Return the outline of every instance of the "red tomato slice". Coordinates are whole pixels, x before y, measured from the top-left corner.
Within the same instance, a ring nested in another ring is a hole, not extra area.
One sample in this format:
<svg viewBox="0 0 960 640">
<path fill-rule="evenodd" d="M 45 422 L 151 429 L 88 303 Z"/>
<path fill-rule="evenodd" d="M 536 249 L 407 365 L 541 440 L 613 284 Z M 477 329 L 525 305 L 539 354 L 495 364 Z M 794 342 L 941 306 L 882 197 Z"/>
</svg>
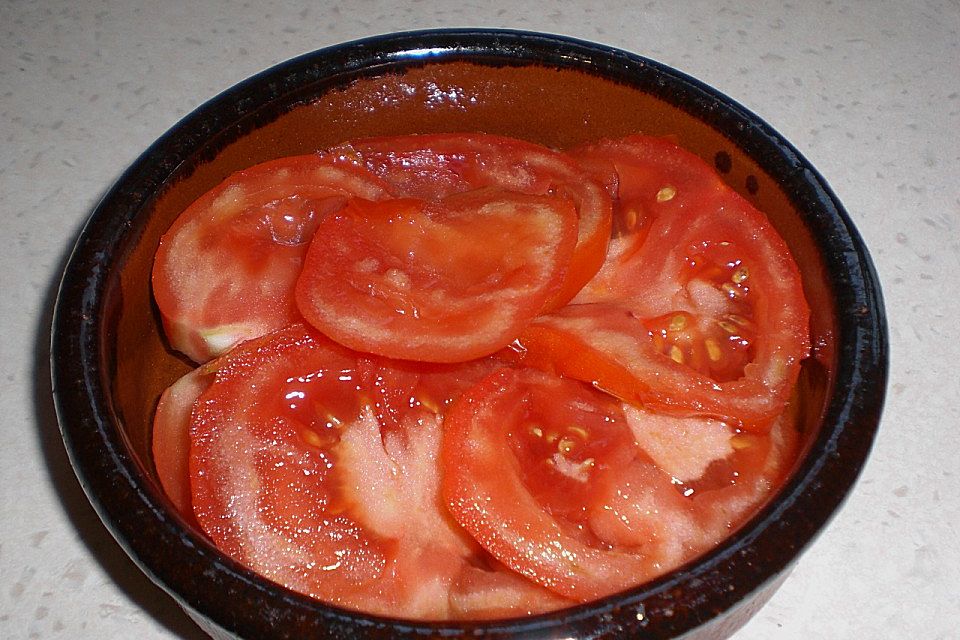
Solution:
<svg viewBox="0 0 960 640">
<path fill-rule="evenodd" d="M 808 312 L 798 270 L 785 244 L 763 215 L 729 188 L 720 188 L 704 163 L 685 151 L 656 142 L 643 146 L 633 137 L 623 144 L 622 153 L 637 153 L 636 165 L 617 174 L 619 192 L 632 194 L 634 187 L 646 195 L 638 198 L 651 221 L 637 248 L 613 252 L 595 280 L 586 286 L 573 305 L 536 321 L 521 337 L 520 343 L 527 351 L 526 363 L 596 383 L 627 401 L 667 412 L 708 415 L 750 428 L 765 429 L 783 409 L 809 348 Z M 673 197 L 657 209 L 655 190 L 657 184 L 671 185 Z M 659 169 L 657 180 L 649 181 L 637 167 Z"/>
<path fill-rule="evenodd" d="M 242 340 L 256 337 L 299 320 L 293 297 L 293 288 L 316 225 L 325 217 L 341 208 L 348 197 L 381 198 L 387 194 L 386 185 L 366 170 L 312 154 L 270 161 L 233 174 L 186 209 L 162 237 L 153 268 L 153 290 L 170 344 L 198 363 L 221 354 Z"/>
<path fill-rule="evenodd" d="M 321 221 L 295 289 L 299 310 L 310 323 L 335 340 L 352 348 L 394 358 L 440 362 L 463 361 L 487 355 L 511 342 L 542 307 L 546 299 L 558 289 L 576 240 L 576 215 L 568 200 L 557 197 L 529 196 L 488 190 L 453 196 L 435 204 L 421 200 L 351 201 L 344 210 Z"/>
<path fill-rule="evenodd" d="M 484 380 L 454 404 L 446 419 L 441 457 L 443 466 L 443 494 L 454 517 L 492 555 L 518 573 L 566 597 L 581 601 L 596 598 L 633 586 L 662 571 L 660 559 L 637 542 L 615 548 L 590 528 L 590 518 L 606 510 L 607 488 L 620 486 L 632 468 L 638 452 L 617 402 L 576 382 L 557 378 L 532 370 L 503 369 Z M 669 477 L 659 480 L 671 492 Z"/>
<path fill-rule="evenodd" d="M 443 467 L 443 494 L 454 517 L 490 553 L 513 570 L 567 598 L 583 601 L 614 593 L 662 575 L 720 542 L 768 497 L 795 457 L 795 432 L 788 420 L 780 420 L 769 434 L 742 433 L 723 424 L 708 424 L 703 418 L 656 415 L 618 402 L 581 384 L 529 369 L 504 369 L 488 377 L 454 404 L 446 420 L 441 455 Z M 683 441 L 672 441 L 680 433 Z"/>
<path fill-rule="evenodd" d="M 154 418 L 152 440 L 152 452 L 158 477 L 164 490 L 181 514 L 193 520 L 189 475 L 189 464 L 190 444 L 189 431 L 192 411 L 197 399 L 209 386 L 213 380 L 212 370 L 201 367 L 186 374 L 163 392 L 158 403 Z"/>
<path fill-rule="evenodd" d="M 597 271 L 603 262 L 611 230 L 611 202 L 601 187 L 564 154 L 530 142 L 495 135 L 454 133 L 446 134 L 401 136 L 353 141 L 335 149 L 333 153 L 364 166 L 385 179 L 403 196 L 433 200 L 442 199 L 452 194 L 489 187 L 531 195 L 562 195 L 572 200 L 577 208 L 579 223 L 577 244 L 561 286 L 545 303 L 545 310 L 558 308 L 570 300 Z"/>
<path fill-rule="evenodd" d="M 394 383 L 390 362 L 361 365 L 362 356 L 342 347 L 311 330 L 297 325 L 241 345 L 217 361 L 216 379 L 201 396 L 192 418 L 190 466 L 193 508 L 202 527 L 222 551 L 266 577 L 295 590 L 332 603 L 377 614 L 433 619 L 448 618 L 451 585 L 476 552 L 475 543 L 458 528 L 443 506 L 439 493 L 438 452 L 441 440 L 439 417 L 428 411 L 403 415 L 392 430 L 383 430 L 376 416 L 374 380 L 387 387 Z M 419 385 L 400 381 L 414 390 L 411 399 L 419 397 Z M 363 369 L 378 372 L 370 379 Z"/>
<path fill-rule="evenodd" d="M 672 414 L 711 416 L 735 425 L 756 430 L 766 430 L 784 407 L 792 382 L 797 374 L 785 365 L 769 372 L 747 365 L 744 377 L 722 383 L 655 349 L 653 337 L 644 323 L 620 306 L 599 303 L 568 306 L 558 312 L 538 318 L 526 328 L 518 342 L 514 359 L 527 365 L 588 382 L 629 403 Z"/>
</svg>

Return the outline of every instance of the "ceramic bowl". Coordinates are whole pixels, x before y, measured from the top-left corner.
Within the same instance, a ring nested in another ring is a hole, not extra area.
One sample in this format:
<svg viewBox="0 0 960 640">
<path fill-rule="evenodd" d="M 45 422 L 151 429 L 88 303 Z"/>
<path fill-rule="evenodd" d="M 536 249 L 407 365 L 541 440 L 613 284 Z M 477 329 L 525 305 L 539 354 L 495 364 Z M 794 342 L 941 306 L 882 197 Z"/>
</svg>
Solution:
<svg viewBox="0 0 960 640">
<path fill-rule="evenodd" d="M 772 128 L 733 100 L 680 72 L 637 55 L 591 43 L 543 34 L 507 31 L 459 30 L 393 34 L 335 46 L 285 62 L 225 91 L 190 114 L 144 152 L 103 199 L 83 229 L 62 279 L 51 342 L 55 404 L 68 453 L 83 487 L 107 527 L 144 572 L 172 596 L 211 636 L 229 638 L 397 638 L 426 636 L 716 638 L 728 637 L 762 606 L 845 499 L 863 465 L 878 426 L 887 376 L 887 337 L 881 295 L 869 255 L 843 207 L 815 169 Z M 305 153 L 357 136 L 441 131 L 482 131 L 518 137 L 557 147 L 635 132 L 670 136 L 714 165 L 726 181 L 765 212 L 788 243 L 803 272 L 816 356 L 806 361 L 800 381 L 801 417 L 806 449 L 788 481 L 765 508 L 715 550 L 657 580 L 589 604 L 541 616 L 484 623 L 413 623 L 343 611 L 281 588 L 225 557 L 170 505 L 156 478 L 149 445 L 152 413 L 161 390 L 189 367 L 165 345 L 149 285 L 150 265 L 161 234 L 184 207 L 233 171 L 274 157 Z"/>
</svg>

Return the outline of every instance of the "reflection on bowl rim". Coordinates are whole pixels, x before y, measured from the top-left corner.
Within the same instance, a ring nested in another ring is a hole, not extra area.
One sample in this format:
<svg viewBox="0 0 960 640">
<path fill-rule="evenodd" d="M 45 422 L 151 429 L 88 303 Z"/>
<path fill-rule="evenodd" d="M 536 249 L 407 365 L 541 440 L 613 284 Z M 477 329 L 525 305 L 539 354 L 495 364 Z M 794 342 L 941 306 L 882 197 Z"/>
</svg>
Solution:
<svg viewBox="0 0 960 640">
<path fill-rule="evenodd" d="M 453 635 L 562 634 L 595 636 L 643 631 L 657 638 L 675 637 L 728 614 L 758 591 L 772 585 L 822 529 L 846 497 L 864 463 L 877 429 L 887 378 L 887 335 L 880 288 L 868 253 L 847 214 L 817 171 L 768 125 L 733 100 L 682 73 L 648 59 L 613 48 L 559 36 L 516 31 L 464 29 L 389 34 L 334 46 L 287 61 L 236 85 L 195 110 L 152 145 L 122 176 L 89 218 L 64 273 L 54 317 L 51 363 L 57 414 L 71 461 L 91 502 L 118 541 L 146 573 L 192 613 L 243 637 L 260 637 L 269 632 L 283 634 L 368 632 L 379 636 Z M 820 433 L 794 475 L 762 511 L 714 550 L 662 578 L 617 595 L 551 614 L 491 623 L 411 623 L 341 610 L 270 584 L 223 555 L 170 512 L 128 446 L 110 397 L 108 341 L 101 335 L 111 312 L 108 297 L 117 277 L 109 267 L 121 264 L 134 242 L 127 232 L 152 195 L 141 186 L 160 184 L 189 156 L 203 151 L 204 141 L 262 106 L 336 73 L 347 79 L 455 59 L 491 65 L 541 64 L 578 70 L 652 93 L 702 120 L 724 134 L 776 176 L 790 176 L 796 198 L 820 213 L 804 221 L 817 236 L 836 296 L 838 353 L 834 387 Z M 258 611 L 231 611 L 247 594 L 269 608 L 269 617 Z M 145 556 L 175 546 L 174 562 L 145 561 Z M 763 554 L 789 542 L 794 548 L 780 549 L 773 562 Z M 777 536 L 784 529 L 792 531 L 788 541 Z"/>
</svg>

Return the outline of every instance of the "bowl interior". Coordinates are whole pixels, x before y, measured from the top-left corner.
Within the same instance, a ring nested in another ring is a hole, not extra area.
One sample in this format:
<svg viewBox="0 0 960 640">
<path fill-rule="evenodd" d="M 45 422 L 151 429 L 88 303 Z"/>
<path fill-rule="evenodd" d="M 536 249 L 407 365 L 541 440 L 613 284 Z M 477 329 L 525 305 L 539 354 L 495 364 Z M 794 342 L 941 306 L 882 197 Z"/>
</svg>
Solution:
<svg viewBox="0 0 960 640">
<path fill-rule="evenodd" d="M 334 47 L 284 63 L 234 87 L 197 110 L 154 144 L 126 173 L 94 213 L 78 243 L 61 287 L 53 339 L 54 381 L 61 427 L 77 473 L 104 521 L 143 569 L 194 614 L 245 637 L 368 633 L 385 637 L 464 633 L 600 636 L 609 630 L 643 630 L 653 638 L 674 637 L 707 623 L 710 637 L 726 637 L 759 605 L 758 593 L 777 582 L 842 501 L 861 467 L 876 428 L 885 382 L 885 337 L 879 293 L 869 260 L 844 212 L 815 171 L 767 125 L 732 101 L 676 71 L 630 54 L 568 39 L 513 32 L 434 32 L 396 35 Z M 621 596 L 533 620 L 492 625 L 413 625 L 341 612 L 262 581 L 218 553 L 172 507 L 157 482 L 150 445 L 152 415 L 161 391 L 191 367 L 167 345 L 150 291 L 150 272 L 160 236 L 188 204 L 238 169 L 281 156 L 308 153 L 360 136 L 476 130 L 512 136 L 556 147 L 637 132 L 669 136 L 716 167 L 723 179 L 768 215 L 801 265 L 816 355 L 805 362 L 795 404 L 807 447 L 793 477 L 762 512 L 714 552 L 670 575 Z"/>
</svg>

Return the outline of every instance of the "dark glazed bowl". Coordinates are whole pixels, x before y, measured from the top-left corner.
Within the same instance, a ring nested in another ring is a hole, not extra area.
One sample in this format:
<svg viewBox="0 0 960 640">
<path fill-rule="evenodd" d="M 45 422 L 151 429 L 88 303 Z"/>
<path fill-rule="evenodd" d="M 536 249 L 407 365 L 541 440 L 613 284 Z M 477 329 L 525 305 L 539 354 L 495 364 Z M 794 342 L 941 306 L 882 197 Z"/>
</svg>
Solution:
<svg viewBox="0 0 960 640">
<path fill-rule="evenodd" d="M 629 53 L 594 44 L 535 33 L 459 30 L 395 34 L 336 46 L 291 60 L 237 85 L 196 110 L 163 136 L 133 164 L 95 210 L 78 240 L 62 282 L 54 318 L 52 361 L 55 402 L 66 446 L 80 481 L 105 524 L 138 565 L 212 635 L 231 638 L 409 637 L 413 636 L 727 638 L 762 606 L 845 499 L 861 469 L 877 429 L 887 378 L 887 336 L 880 289 L 870 258 L 847 214 L 816 170 L 767 124 L 729 98 L 670 68 Z M 325 605 L 270 583 L 225 557 L 176 512 L 159 487 L 150 454 L 150 419 L 160 391 L 188 368 L 164 343 L 149 287 L 149 272 L 160 235 L 187 204 L 237 169 L 274 157 L 308 152 L 357 136 L 438 131 L 487 131 L 561 147 L 596 138 L 638 132 L 671 136 L 716 166 L 727 182 L 768 214 L 802 266 L 816 354 L 805 363 L 799 387 L 800 423 L 807 447 L 788 482 L 752 520 L 713 551 L 658 580 L 595 602 L 543 616 L 486 623 L 413 623 L 358 614 Z"/>
</svg>

